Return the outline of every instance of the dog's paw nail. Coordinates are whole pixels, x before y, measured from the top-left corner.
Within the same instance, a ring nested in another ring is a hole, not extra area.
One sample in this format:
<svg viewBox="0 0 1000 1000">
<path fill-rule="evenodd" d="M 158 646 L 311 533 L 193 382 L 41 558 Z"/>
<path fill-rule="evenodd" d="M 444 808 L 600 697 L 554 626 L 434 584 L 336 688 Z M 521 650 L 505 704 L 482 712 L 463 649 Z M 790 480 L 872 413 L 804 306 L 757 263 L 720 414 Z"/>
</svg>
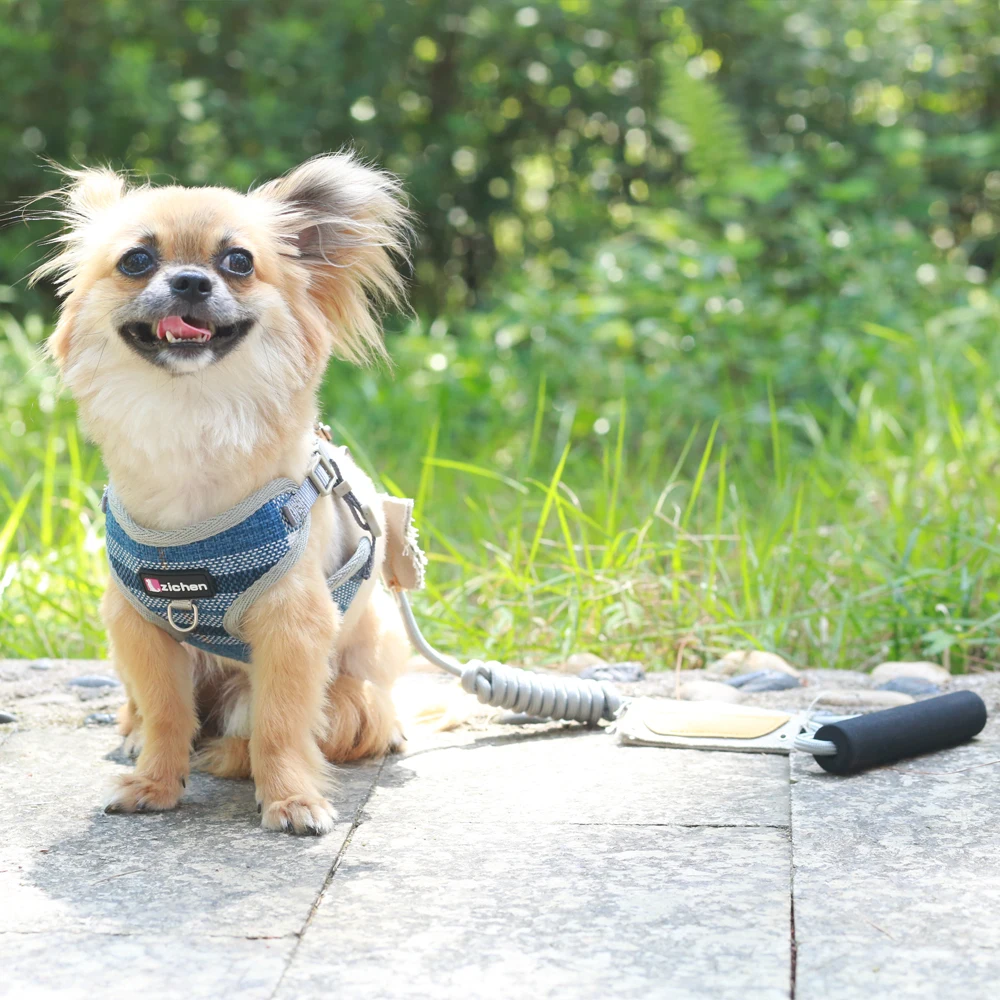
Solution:
<svg viewBox="0 0 1000 1000">
<path fill-rule="evenodd" d="M 257 810 L 258 814 L 262 814 L 262 804 L 258 802 L 257 805 Z"/>
<path fill-rule="evenodd" d="M 187 778 L 183 776 L 180 780 L 181 785 L 183 789 L 186 789 L 187 785 Z"/>
<path fill-rule="evenodd" d="M 265 805 L 262 815 L 262 825 L 265 829 L 278 830 L 301 835 L 324 835 L 332 830 L 336 819 L 336 813 L 330 803 L 323 798 L 306 795 L 301 795 Z"/>
</svg>

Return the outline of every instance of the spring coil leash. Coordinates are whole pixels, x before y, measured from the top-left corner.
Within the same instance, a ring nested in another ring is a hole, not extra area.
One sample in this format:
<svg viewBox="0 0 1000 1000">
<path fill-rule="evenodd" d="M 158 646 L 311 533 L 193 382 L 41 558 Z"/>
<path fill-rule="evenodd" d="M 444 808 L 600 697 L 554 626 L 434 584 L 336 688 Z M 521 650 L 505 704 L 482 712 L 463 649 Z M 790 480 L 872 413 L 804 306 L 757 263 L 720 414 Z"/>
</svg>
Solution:
<svg viewBox="0 0 1000 1000">
<path fill-rule="evenodd" d="M 495 661 L 470 660 L 463 666 L 439 653 L 423 638 L 406 595 L 403 591 L 396 591 L 406 631 L 413 645 L 428 661 L 459 678 L 464 690 L 476 696 L 481 703 L 529 715 L 596 725 L 600 720 L 612 721 L 625 701 L 609 683 L 569 676 L 542 675 Z"/>
</svg>

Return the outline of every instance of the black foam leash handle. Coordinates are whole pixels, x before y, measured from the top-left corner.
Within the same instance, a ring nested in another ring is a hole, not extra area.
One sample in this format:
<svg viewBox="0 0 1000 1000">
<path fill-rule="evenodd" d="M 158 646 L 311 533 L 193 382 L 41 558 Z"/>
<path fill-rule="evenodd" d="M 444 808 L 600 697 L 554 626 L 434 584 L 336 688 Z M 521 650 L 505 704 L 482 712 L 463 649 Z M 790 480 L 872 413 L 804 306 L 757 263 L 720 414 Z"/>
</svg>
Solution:
<svg viewBox="0 0 1000 1000">
<path fill-rule="evenodd" d="M 868 768 L 936 750 L 949 748 L 968 741 L 983 729 L 987 718 L 986 706 L 978 695 L 970 691 L 959 691 L 919 702 L 824 725 L 814 735 L 814 739 L 832 742 L 837 748 L 836 755 L 816 756 L 816 760 L 826 771 L 840 775 L 851 775 Z"/>
</svg>

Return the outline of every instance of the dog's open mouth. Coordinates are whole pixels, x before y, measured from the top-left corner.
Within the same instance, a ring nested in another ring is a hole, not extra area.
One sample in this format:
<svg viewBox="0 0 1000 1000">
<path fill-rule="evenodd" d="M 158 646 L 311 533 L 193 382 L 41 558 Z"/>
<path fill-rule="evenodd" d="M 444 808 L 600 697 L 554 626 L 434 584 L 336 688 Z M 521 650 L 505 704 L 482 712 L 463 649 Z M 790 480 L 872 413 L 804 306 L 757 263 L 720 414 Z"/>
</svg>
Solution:
<svg viewBox="0 0 1000 1000">
<path fill-rule="evenodd" d="M 170 344 L 182 342 L 203 344 L 208 342 L 212 337 L 214 332 L 214 324 L 209 321 L 202 321 L 202 326 L 195 318 L 176 315 L 171 315 L 160 320 L 157 326 L 156 333 L 157 338 L 164 339 Z"/>
<path fill-rule="evenodd" d="M 154 363 L 167 364 L 170 358 L 194 358 L 206 354 L 204 361 L 218 360 L 230 351 L 253 326 L 254 320 L 243 320 L 227 325 L 218 325 L 211 321 L 189 315 L 170 315 L 160 319 L 155 323 L 139 321 L 127 323 L 119 327 L 119 334 L 131 348 Z"/>
</svg>

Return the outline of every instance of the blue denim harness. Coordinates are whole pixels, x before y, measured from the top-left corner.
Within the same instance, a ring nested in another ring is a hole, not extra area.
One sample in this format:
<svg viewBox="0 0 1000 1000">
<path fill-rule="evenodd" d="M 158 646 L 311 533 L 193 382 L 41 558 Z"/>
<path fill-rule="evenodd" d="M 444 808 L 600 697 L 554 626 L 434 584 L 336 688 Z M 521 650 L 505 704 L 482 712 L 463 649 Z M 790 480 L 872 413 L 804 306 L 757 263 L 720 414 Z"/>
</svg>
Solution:
<svg viewBox="0 0 1000 1000">
<path fill-rule="evenodd" d="M 375 542 L 380 530 L 370 510 L 358 501 L 334 460 L 327 427 L 319 425 L 312 466 L 301 486 L 285 478 L 274 480 L 226 512 L 183 529 L 158 531 L 139 526 L 128 514 L 110 485 L 101 500 L 106 519 L 106 543 L 111 575 L 128 600 L 142 616 L 178 640 L 223 657 L 249 663 L 252 653 L 239 628 L 245 613 L 255 600 L 294 566 L 306 548 L 313 504 L 322 496 L 334 496 L 346 503 L 363 534 L 351 559 L 326 580 L 332 597 L 343 613 L 373 571 Z"/>
</svg>

